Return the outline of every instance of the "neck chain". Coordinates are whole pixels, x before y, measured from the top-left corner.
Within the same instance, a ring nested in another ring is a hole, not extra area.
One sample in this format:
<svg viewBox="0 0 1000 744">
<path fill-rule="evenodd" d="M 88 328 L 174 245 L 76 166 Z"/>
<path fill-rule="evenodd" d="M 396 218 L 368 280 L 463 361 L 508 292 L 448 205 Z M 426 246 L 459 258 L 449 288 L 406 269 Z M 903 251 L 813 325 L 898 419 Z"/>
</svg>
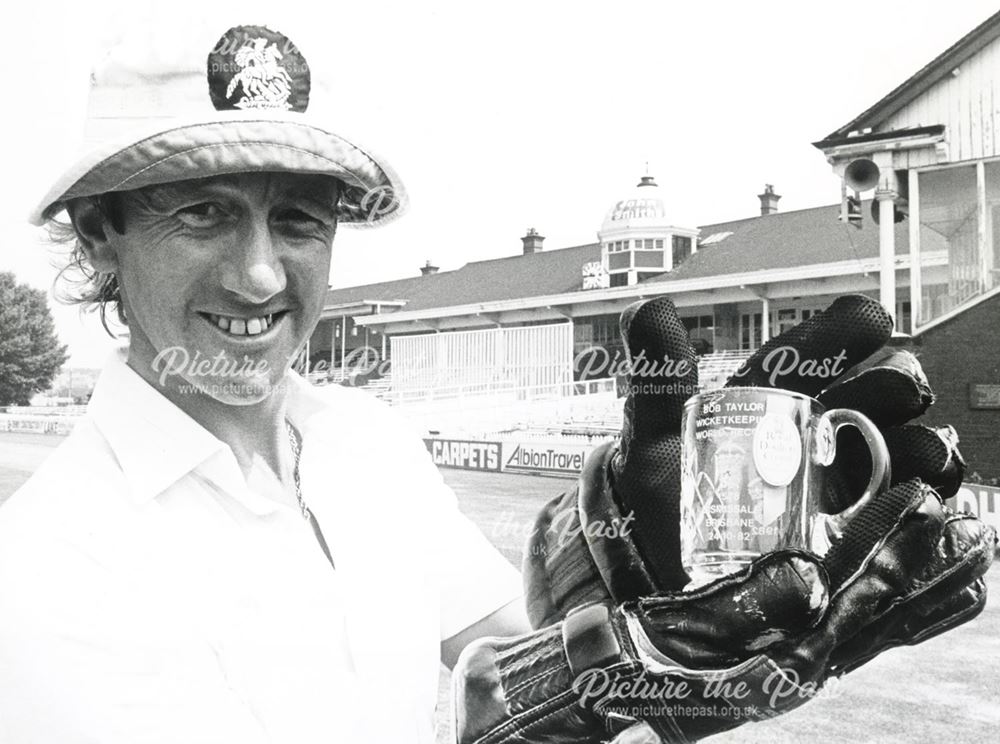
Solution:
<svg viewBox="0 0 1000 744">
<path fill-rule="evenodd" d="M 301 450 L 301 440 L 297 431 L 291 423 L 286 419 L 285 424 L 294 459 L 294 463 L 293 476 L 296 498 L 303 517 L 308 521 L 312 521 L 312 515 L 303 498 L 301 490 L 300 471 L 299 467 Z"/>
</svg>

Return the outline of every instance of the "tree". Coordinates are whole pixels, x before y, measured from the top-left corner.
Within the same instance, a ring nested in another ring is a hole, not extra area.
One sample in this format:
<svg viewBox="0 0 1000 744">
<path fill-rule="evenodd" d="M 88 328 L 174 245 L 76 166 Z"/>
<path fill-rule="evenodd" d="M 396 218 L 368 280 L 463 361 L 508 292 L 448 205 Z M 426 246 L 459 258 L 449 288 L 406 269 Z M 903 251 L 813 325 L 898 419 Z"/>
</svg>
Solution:
<svg viewBox="0 0 1000 744">
<path fill-rule="evenodd" d="M 28 405 L 33 394 L 47 389 L 67 358 L 66 346 L 59 344 L 53 321 L 44 292 L 18 282 L 11 272 L 0 272 L 0 405 Z"/>
</svg>

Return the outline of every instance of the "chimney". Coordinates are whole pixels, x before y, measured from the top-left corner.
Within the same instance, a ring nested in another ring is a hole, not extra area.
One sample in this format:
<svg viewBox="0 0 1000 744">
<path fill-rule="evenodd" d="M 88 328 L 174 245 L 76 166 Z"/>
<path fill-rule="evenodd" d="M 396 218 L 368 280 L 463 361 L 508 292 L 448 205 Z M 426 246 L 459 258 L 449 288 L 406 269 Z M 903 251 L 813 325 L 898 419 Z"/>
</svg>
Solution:
<svg viewBox="0 0 1000 744">
<path fill-rule="evenodd" d="M 431 264 L 430 260 L 427 260 L 424 266 L 420 267 L 421 274 L 425 276 L 437 273 L 440 268 Z"/>
<path fill-rule="evenodd" d="M 774 188 L 772 184 L 765 184 L 764 193 L 758 195 L 760 202 L 760 212 L 762 216 L 772 214 L 778 212 L 778 201 L 782 197 L 774 192 Z"/>
<path fill-rule="evenodd" d="M 545 238 L 538 233 L 534 228 L 529 228 L 525 236 L 521 238 L 523 245 L 523 254 L 527 255 L 542 251 L 542 244 Z"/>
</svg>

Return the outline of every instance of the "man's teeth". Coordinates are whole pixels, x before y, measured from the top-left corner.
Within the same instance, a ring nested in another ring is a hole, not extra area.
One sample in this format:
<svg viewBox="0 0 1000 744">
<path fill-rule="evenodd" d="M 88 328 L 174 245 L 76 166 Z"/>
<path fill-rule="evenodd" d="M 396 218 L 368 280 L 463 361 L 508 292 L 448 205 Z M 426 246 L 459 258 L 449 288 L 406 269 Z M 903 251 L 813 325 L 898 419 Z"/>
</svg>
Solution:
<svg viewBox="0 0 1000 744">
<path fill-rule="evenodd" d="M 266 316 L 247 318 L 235 318 L 211 314 L 209 319 L 221 329 L 233 335 L 257 335 L 268 330 L 273 323 L 273 313 Z"/>
</svg>

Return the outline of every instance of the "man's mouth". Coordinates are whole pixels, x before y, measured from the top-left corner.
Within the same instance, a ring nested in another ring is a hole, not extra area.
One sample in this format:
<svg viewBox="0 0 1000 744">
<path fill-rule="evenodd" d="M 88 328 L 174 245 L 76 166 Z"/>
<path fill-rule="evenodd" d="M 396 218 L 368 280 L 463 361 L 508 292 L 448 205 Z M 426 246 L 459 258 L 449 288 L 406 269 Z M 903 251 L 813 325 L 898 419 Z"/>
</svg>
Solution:
<svg viewBox="0 0 1000 744">
<path fill-rule="evenodd" d="M 257 336 L 265 333 L 283 318 L 287 311 L 281 311 L 260 316 L 240 317 L 222 315 L 211 313 L 198 313 L 204 318 L 223 332 L 231 336 Z"/>
</svg>

